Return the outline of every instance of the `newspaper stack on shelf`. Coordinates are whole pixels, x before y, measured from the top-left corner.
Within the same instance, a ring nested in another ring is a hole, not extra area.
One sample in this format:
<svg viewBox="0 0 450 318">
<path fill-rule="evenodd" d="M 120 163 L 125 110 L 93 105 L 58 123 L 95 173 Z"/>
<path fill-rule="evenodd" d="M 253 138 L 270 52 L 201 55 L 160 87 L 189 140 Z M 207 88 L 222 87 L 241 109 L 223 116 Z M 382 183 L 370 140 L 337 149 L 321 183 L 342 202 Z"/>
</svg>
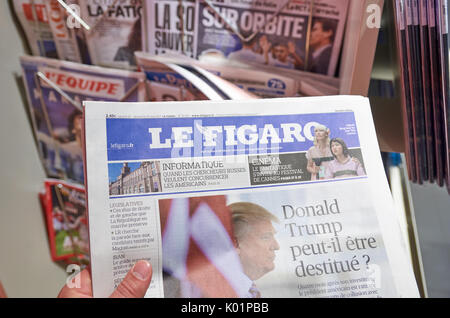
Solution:
<svg viewBox="0 0 450 318">
<path fill-rule="evenodd" d="M 449 21 L 448 4 L 447 0 L 395 0 L 396 22 L 399 58 L 401 69 L 402 97 L 407 162 L 409 178 L 414 182 L 421 184 L 425 182 L 434 183 L 440 186 L 446 185 L 450 194 L 450 133 L 449 124 L 450 120 L 449 81 L 449 53 L 448 30 Z"/>
<path fill-rule="evenodd" d="M 83 184 L 84 180 L 81 140 L 81 118 L 82 113 L 81 102 L 86 100 L 123 101 L 146 101 L 145 74 L 121 70 L 107 69 L 95 66 L 89 66 L 71 62 L 67 62 L 39 57 L 24 56 L 20 59 L 23 71 L 23 75 L 34 132 L 37 140 L 41 160 L 48 176 L 72 181 Z"/>
<path fill-rule="evenodd" d="M 407 256 L 397 221 L 377 142 L 368 99 L 356 96 L 323 97 L 158 103 L 84 102 L 85 151 L 92 278 L 94 297 L 105 297 L 111 294 L 137 259 L 147 259 L 153 264 L 153 278 L 147 297 L 419 297 L 410 260 Z"/>
</svg>

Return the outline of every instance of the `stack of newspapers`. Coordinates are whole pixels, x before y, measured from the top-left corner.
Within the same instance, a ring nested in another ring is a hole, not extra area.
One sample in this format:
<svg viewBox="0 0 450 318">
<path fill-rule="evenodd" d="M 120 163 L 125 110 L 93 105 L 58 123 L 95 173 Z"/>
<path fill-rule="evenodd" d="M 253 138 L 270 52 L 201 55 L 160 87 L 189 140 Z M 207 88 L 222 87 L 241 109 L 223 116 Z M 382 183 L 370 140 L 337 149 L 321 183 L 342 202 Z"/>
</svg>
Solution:
<svg viewBox="0 0 450 318">
<path fill-rule="evenodd" d="M 67 263 L 90 264 L 94 297 L 106 297 L 114 290 L 137 260 L 146 259 L 153 265 L 153 278 L 147 297 L 234 297 L 247 298 L 270 297 L 419 297 L 409 254 L 401 233 L 381 158 L 368 99 L 357 96 L 338 96 L 340 80 L 336 77 L 349 0 L 277 1 L 86 0 L 13 0 L 14 8 L 34 55 L 20 57 L 31 120 L 41 161 L 48 177 L 40 196 L 46 220 L 52 258 Z"/>
</svg>

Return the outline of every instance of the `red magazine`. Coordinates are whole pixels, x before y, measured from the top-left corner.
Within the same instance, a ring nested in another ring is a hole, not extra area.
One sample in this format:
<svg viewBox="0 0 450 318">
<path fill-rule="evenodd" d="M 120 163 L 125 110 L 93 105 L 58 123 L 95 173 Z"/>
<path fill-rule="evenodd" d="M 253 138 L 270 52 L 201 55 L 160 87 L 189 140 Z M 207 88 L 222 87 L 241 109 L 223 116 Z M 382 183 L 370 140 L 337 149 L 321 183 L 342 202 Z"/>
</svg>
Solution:
<svg viewBox="0 0 450 318">
<path fill-rule="evenodd" d="M 48 235 L 51 254 L 53 261 L 64 261 L 68 263 L 88 264 L 89 245 L 87 221 L 86 212 L 86 202 L 85 191 L 83 187 L 58 180 L 52 180 L 50 179 L 45 181 L 45 192 L 40 196 L 45 215 Z"/>
</svg>

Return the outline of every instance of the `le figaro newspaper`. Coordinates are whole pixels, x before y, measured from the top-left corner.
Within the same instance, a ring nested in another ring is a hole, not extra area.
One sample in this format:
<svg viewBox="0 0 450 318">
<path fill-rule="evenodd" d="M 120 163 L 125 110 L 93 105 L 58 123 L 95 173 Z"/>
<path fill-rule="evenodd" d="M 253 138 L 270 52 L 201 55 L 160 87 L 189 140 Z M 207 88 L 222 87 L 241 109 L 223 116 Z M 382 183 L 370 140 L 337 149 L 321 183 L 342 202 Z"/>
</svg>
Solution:
<svg viewBox="0 0 450 318">
<path fill-rule="evenodd" d="M 96 297 L 108 297 L 137 260 L 146 259 L 152 262 L 154 273 L 147 297 L 419 297 L 410 261 L 407 256 L 384 171 L 371 115 L 368 99 L 356 96 L 335 96 L 238 101 L 199 101 L 164 103 L 143 103 L 85 102 L 85 148 L 88 214 L 93 292 Z"/>
</svg>

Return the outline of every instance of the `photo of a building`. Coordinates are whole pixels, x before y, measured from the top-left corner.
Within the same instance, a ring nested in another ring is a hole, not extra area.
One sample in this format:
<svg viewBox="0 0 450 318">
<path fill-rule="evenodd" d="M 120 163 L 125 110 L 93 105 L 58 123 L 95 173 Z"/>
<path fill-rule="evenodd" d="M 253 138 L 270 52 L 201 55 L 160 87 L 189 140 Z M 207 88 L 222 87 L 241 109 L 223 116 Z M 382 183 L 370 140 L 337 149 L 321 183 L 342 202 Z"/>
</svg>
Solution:
<svg viewBox="0 0 450 318">
<path fill-rule="evenodd" d="M 135 194 L 143 193 L 160 192 L 162 191 L 160 167 L 159 161 L 146 161 L 139 163 L 115 163 L 109 164 L 109 194 L 112 195 Z"/>
</svg>

